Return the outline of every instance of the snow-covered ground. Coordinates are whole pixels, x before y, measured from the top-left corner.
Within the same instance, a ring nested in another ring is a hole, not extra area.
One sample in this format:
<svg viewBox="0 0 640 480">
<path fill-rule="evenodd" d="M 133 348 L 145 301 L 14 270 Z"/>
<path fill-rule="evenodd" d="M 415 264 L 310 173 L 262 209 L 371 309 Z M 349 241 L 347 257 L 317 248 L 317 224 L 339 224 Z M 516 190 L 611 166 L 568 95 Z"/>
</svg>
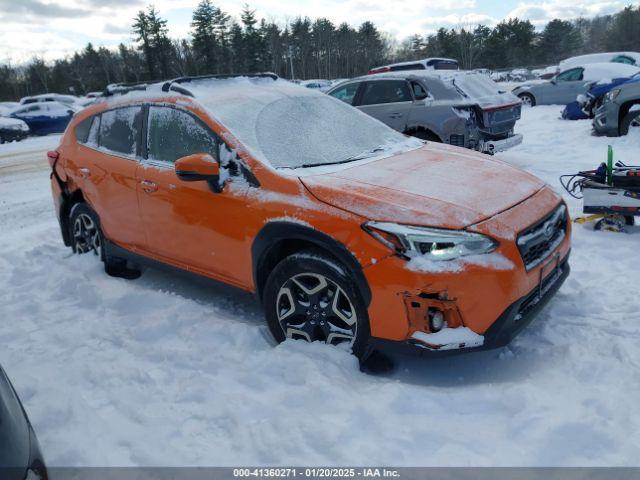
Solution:
<svg viewBox="0 0 640 480">
<path fill-rule="evenodd" d="M 221 286 L 149 270 L 136 282 L 106 277 L 95 257 L 73 255 L 62 245 L 51 202 L 44 150 L 56 145 L 54 136 L 0 147 L 0 362 L 10 375 L 30 415 L 49 465 L 198 465 L 279 464 L 502 465 L 506 466 L 593 465 L 637 465 L 640 454 L 640 417 L 636 403 L 640 395 L 639 228 L 628 234 L 593 232 L 589 226 L 575 226 L 571 276 L 547 309 L 508 347 L 501 350 L 435 360 L 399 357 L 397 372 L 380 378 L 359 373 L 356 360 L 341 349 L 297 341 L 275 347 L 268 341 L 261 313 L 251 297 Z M 613 144 L 617 158 L 631 164 L 640 164 L 640 135 L 611 139 L 591 137 L 589 121 L 569 122 L 559 120 L 560 106 L 525 109 L 518 130 L 526 136 L 522 145 L 499 156 L 540 176 L 558 189 L 558 175 L 593 167 L 606 158 L 606 144 Z M 579 214 L 580 203 L 569 198 L 572 214 Z"/>
</svg>

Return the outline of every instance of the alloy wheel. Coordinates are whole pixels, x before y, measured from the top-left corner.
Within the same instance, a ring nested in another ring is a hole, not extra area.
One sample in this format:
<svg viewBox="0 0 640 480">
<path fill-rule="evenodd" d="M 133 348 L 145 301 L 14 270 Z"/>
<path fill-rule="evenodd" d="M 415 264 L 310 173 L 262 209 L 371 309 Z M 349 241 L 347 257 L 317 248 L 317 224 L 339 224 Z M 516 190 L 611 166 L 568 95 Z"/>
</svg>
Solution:
<svg viewBox="0 0 640 480">
<path fill-rule="evenodd" d="M 276 312 L 279 323 L 284 333 L 287 338 L 301 338 L 310 342 L 315 341 L 323 341 L 329 344 L 346 343 L 353 345 L 357 332 L 357 316 L 354 304 L 345 291 L 334 281 L 323 275 L 315 273 L 302 273 L 289 278 L 279 290 L 276 303 Z"/>
<path fill-rule="evenodd" d="M 93 251 L 94 255 L 99 255 L 101 248 L 101 240 L 99 231 L 95 222 L 88 214 L 82 213 L 75 218 L 73 229 L 73 233 L 75 252 L 81 254 L 87 253 Z"/>
<path fill-rule="evenodd" d="M 532 100 L 532 98 L 528 95 L 522 95 L 520 98 L 523 105 L 526 106 L 531 107 L 533 103 Z"/>
</svg>

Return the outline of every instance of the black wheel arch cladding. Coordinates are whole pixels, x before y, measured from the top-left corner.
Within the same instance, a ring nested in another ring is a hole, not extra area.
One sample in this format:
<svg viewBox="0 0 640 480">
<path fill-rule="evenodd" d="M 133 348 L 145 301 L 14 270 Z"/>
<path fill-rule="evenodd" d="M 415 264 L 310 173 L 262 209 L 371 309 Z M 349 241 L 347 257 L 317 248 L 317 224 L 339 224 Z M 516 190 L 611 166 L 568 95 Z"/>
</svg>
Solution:
<svg viewBox="0 0 640 480">
<path fill-rule="evenodd" d="M 253 278 L 258 298 L 262 301 L 266 281 L 271 271 L 276 264 L 288 255 L 311 247 L 321 249 L 333 257 L 345 266 L 359 293 L 366 307 L 371 303 L 371 291 L 360 264 L 353 254 L 339 241 L 324 233 L 305 225 L 284 221 L 274 221 L 266 224 L 255 237 L 252 246 Z M 294 250 L 289 252 L 293 245 Z"/>
</svg>

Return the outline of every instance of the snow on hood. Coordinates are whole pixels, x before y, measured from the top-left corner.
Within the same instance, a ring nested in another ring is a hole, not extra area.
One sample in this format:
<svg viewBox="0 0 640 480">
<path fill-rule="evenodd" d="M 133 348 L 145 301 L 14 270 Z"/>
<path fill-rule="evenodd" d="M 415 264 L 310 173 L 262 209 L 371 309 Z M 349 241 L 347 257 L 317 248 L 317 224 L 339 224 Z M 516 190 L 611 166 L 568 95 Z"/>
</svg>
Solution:
<svg viewBox="0 0 640 480">
<path fill-rule="evenodd" d="M 24 121 L 17 119 L 6 117 L 0 117 L 0 128 L 5 128 L 28 131 L 28 126 Z"/>
<path fill-rule="evenodd" d="M 332 173 L 300 177 L 302 183 L 321 201 L 371 220 L 460 229 L 470 226 L 510 208 L 536 193 L 545 185 L 541 180 L 508 164 L 481 154 L 448 146 L 430 143 L 423 148 L 400 154 L 384 159 L 340 169 Z"/>
</svg>

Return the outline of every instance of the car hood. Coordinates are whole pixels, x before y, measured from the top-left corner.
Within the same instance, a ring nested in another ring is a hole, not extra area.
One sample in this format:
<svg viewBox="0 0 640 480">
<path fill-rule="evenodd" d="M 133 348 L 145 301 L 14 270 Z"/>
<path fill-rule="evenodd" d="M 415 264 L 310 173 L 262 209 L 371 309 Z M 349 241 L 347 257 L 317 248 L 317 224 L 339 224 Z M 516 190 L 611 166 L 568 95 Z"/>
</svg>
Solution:
<svg viewBox="0 0 640 480">
<path fill-rule="evenodd" d="M 349 167 L 342 165 L 332 172 L 300 177 L 301 181 L 314 196 L 323 202 L 371 220 L 459 229 L 464 228 L 491 217 L 521 202 L 539 191 L 545 185 L 541 180 L 504 162 L 479 153 L 444 145 L 430 143 L 420 149 Z"/>
</svg>

